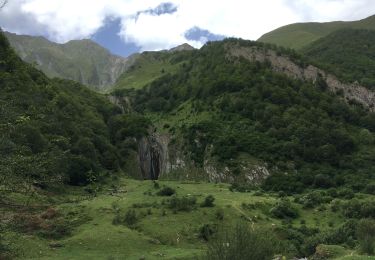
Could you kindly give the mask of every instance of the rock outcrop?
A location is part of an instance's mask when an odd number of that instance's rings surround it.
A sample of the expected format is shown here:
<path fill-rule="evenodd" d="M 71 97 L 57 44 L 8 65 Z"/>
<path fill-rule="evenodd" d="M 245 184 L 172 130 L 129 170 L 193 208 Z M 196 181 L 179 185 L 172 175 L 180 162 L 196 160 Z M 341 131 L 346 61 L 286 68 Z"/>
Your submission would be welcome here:
<path fill-rule="evenodd" d="M 227 57 L 230 59 L 234 57 L 238 58 L 241 57 L 251 61 L 266 62 L 270 62 L 272 69 L 276 72 L 285 74 L 289 77 L 306 81 L 312 81 L 314 84 L 320 76 L 326 83 L 329 89 L 330 90 L 335 93 L 342 93 L 342 94 L 346 101 L 356 101 L 373 112 L 375 111 L 375 92 L 372 91 L 356 83 L 348 84 L 342 82 L 333 75 L 326 72 L 312 65 L 302 67 L 294 62 L 288 57 L 277 54 L 275 51 L 258 47 L 245 47 L 232 45 L 226 45 L 228 53 Z"/>
<path fill-rule="evenodd" d="M 139 141 L 138 146 L 138 152 L 139 164 L 142 174 L 143 179 L 147 179 L 156 180 L 160 177 L 160 175 L 166 172 L 168 168 L 167 166 L 169 161 L 168 150 L 168 138 L 165 136 L 161 136 L 155 133 L 154 133 L 147 137 L 144 137 Z"/>

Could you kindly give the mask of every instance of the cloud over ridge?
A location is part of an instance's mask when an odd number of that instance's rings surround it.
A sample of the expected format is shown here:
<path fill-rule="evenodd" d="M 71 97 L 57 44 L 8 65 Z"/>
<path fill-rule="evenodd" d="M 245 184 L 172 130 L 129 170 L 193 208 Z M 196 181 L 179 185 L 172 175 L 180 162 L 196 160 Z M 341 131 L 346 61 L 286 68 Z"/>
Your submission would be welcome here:
<path fill-rule="evenodd" d="M 169 0 L 165 1 L 155 0 L 109 0 L 105 1 L 97 0 L 10 0 L 8 4 L 0 13 L 0 25 L 3 29 L 22 34 L 43 35 L 50 39 L 61 43 L 74 39 L 89 38 L 105 25 L 108 18 L 120 19 L 121 25 L 118 35 L 126 42 L 130 42 L 138 46 L 143 50 L 157 50 L 170 48 L 185 42 L 199 48 L 207 40 L 214 39 L 219 36 L 236 37 L 255 40 L 265 33 L 284 25 L 296 22 L 317 21 L 323 22 L 335 20 L 354 20 L 364 18 L 375 13 L 375 1 L 369 0 L 266 0 L 258 1 L 236 0 L 227 1 L 221 0 Z M 188 37 L 193 28 L 197 28 L 208 37 Z"/>

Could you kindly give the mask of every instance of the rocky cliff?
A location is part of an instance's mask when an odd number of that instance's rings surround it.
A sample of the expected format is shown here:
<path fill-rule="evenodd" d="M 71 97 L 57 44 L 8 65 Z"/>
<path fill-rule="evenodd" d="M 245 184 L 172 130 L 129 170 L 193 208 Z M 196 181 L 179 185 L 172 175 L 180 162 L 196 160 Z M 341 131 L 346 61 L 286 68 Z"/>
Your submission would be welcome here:
<path fill-rule="evenodd" d="M 347 102 L 356 101 L 371 111 L 375 112 L 375 92 L 372 91 L 358 84 L 359 83 L 346 84 L 337 79 L 334 75 L 328 73 L 312 65 L 310 65 L 303 67 L 295 63 L 288 57 L 279 55 L 273 50 L 260 48 L 255 46 L 251 47 L 242 47 L 231 44 L 226 46 L 227 50 L 227 57 L 230 59 L 242 57 L 250 61 L 266 62 L 270 62 L 272 69 L 276 72 L 282 73 L 290 77 L 297 79 L 315 82 L 320 78 L 324 80 L 330 90 L 335 93 L 341 93 Z"/>

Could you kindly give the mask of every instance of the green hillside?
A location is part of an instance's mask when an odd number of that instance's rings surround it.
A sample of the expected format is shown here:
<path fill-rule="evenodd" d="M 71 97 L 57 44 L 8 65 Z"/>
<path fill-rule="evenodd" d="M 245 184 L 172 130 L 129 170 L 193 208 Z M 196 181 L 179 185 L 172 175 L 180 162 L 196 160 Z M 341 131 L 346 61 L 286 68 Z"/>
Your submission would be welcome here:
<path fill-rule="evenodd" d="M 237 255 L 247 253 L 243 258 L 231 258 L 228 252 L 229 257 L 223 259 L 248 259 L 249 255 L 266 249 L 266 256 L 274 254 L 284 255 L 288 260 L 294 257 L 313 254 L 317 246 L 316 259 L 331 259 L 374 260 L 374 257 L 359 254 L 355 247 L 357 239 L 355 232 L 359 216 L 349 216 L 346 208 L 358 205 L 373 206 L 370 195 L 356 194 L 357 204 L 351 203 L 351 199 L 340 196 L 332 197 L 328 191 L 320 190 L 306 194 L 294 201 L 294 197 L 282 197 L 278 194 L 264 193 L 259 190 L 243 193 L 232 190 L 230 184 L 221 184 L 194 182 L 158 181 L 138 181 L 130 179 L 120 178 L 100 187 L 95 196 L 81 189 L 66 189 L 64 196 L 52 192 L 52 199 L 48 199 L 47 194 L 40 194 L 30 204 L 46 206 L 29 212 L 19 212 L 12 224 L 12 228 L 0 233 L 7 245 L 7 249 L 14 253 L 17 259 L 127 259 L 131 260 L 148 259 L 177 259 L 182 260 L 209 259 L 214 253 L 207 254 L 207 247 L 215 253 L 215 241 L 225 227 L 234 227 L 239 222 L 243 232 L 247 229 L 264 232 L 263 243 L 256 245 L 254 238 L 237 230 L 235 234 L 243 234 L 239 238 L 241 251 L 237 249 Z M 174 190 L 177 195 L 171 197 L 158 195 L 166 187 Z M 205 207 L 203 202 L 210 196 L 214 199 L 213 203 Z M 271 229 L 277 234 L 278 239 L 266 232 Z M 178 206 L 170 201 L 186 201 Z M 236 240 L 230 239 L 230 246 L 237 244 Z M 9 218 L 10 210 L 2 210 Z M 251 258 L 268 260 L 273 258 Z"/>
<path fill-rule="evenodd" d="M 118 90 L 123 89 L 139 89 L 144 87 L 153 81 L 169 73 L 173 74 L 183 65 L 183 61 L 189 56 L 189 53 L 193 52 L 192 47 L 183 45 L 175 48 L 170 51 L 152 52 L 145 52 L 141 54 L 136 54 L 130 57 L 133 61 L 131 66 L 120 76 L 113 88 Z"/>
<path fill-rule="evenodd" d="M 56 77 L 78 81 L 83 84 L 91 86 L 93 89 L 101 91 L 105 90 L 112 86 L 118 78 L 129 66 L 127 59 L 112 55 L 109 51 L 90 40 L 77 40 L 68 42 L 64 44 L 53 43 L 42 37 L 38 37 L 19 35 L 5 32 L 5 34 L 10 42 L 11 46 L 15 49 L 18 55 L 25 61 L 34 65 L 45 73 L 48 77 Z"/>
<path fill-rule="evenodd" d="M 147 127 L 146 121 L 128 116 L 122 116 L 119 109 L 113 105 L 104 97 L 89 90 L 78 83 L 71 81 L 56 79 L 52 80 L 46 77 L 43 73 L 22 61 L 11 48 L 5 36 L 0 34 L 0 77 L 1 83 L 0 94 L 1 114 L 0 121 L 1 131 L 0 148 L 1 158 L 0 162 L 1 188 L 7 185 L 21 192 L 27 192 L 31 184 L 37 184 L 43 187 L 68 183 L 74 185 L 86 185 L 101 176 L 117 170 L 125 165 L 127 160 L 126 156 L 134 145 L 129 142 L 124 142 L 125 138 L 142 135 L 142 129 L 137 129 L 136 125 Z M 134 135 L 130 130 L 124 131 L 122 127 L 131 125 L 138 132 Z M 118 135 L 117 131 L 123 131 L 122 135 Z"/>
<path fill-rule="evenodd" d="M 123 100 L 131 107 L 129 114 L 121 114 L 121 108 L 110 103 L 106 96 L 93 92 L 82 85 L 69 80 L 51 79 L 17 56 L 4 35 L 0 34 L 0 247 L 0 259 L 203 259 L 216 260 L 229 259 L 248 260 L 291 259 L 307 257 L 314 259 L 374 259 L 375 237 L 375 205 L 374 201 L 375 115 L 356 103 L 349 104 L 338 95 L 329 91 L 323 79 L 314 82 L 295 79 L 273 69 L 269 60 L 257 61 L 234 55 L 250 49 L 264 54 L 270 50 L 303 66 L 307 65 L 302 57 L 291 50 L 255 42 L 232 39 L 209 43 L 199 50 L 142 54 L 128 75 L 124 73 L 120 87 L 111 94 L 110 99 L 120 106 Z M 180 169 L 162 173 L 160 165 L 172 163 L 163 157 L 166 153 L 178 157 Z M 152 175 L 139 173 L 142 162 L 157 173 L 158 180 L 138 180 Z M 259 170 L 264 174 L 258 179 L 244 172 Z M 226 174 L 226 180 L 214 178 Z"/>
<path fill-rule="evenodd" d="M 265 188 L 290 192 L 297 192 L 309 187 L 323 185 L 328 187 L 345 186 L 351 187 L 353 183 L 349 179 L 358 178 L 356 182 L 366 186 L 366 181 L 372 174 L 372 162 L 368 155 L 374 153 L 374 142 L 362 140 L 362 134 L 369 135 L 369 140 L 374 140 L 374 114 L 370 114 L 360 107 L 349 106 L 337 96 L 333 95 L 325 89 L 325 85 L 318 82 L 316 87 L 310 82 L 297 81 L 272 71 L 267 63 L 254 63 L 238 58 L 227 59 L 229 46 L 250 48 L 254 47 L 265 48 L 262 44 L 246 41 L 226 40 L 222 42 L 211 43 L 194 53 L 179 72 L 166 75 L 149 84 L 147 88 L 126 94 L 133 98 L 134 108 L 138 112 L 147 114 L 162 129 L 183 139 L 184 146 L 195 164 L 202 167 L 207 159 L 212 158 L 228 166 L 231 172 L 240 174 L 242 170 L 241 162 L 244 155 L 268 164 L 268 168 L 278 170 L 265 182 Z M 328 181 L 324 184 L 315 183 L 321 178 Z"/>
<path fill-rule="evenodd" d="M 291 48 L 299 50 L 313 42 L 337 30 L 342 29 L 348 28 L 355 29 L 359 29 L 374 30 L 375 26 L 375 16 L 372 16 L 365 19 L 357 21 L 349 22 L 340 22 L 314 23 L 300 23 L 284 26 L 268 33 L 259 38 L 258 41 L 268 43 L 279 45 L 285 47 Z"/>
<path fill-rule="evenodd" d="M 346 82 L 354 82 L 356 81 L 362 85 L 374 89 L 375 85 L 375 31 L 365 30 L 344 29 L 335 32 L 314 42 L 301 50 L 304 55 L 308 57 L 321 67 L 337 76 L 342 80 Z"/>

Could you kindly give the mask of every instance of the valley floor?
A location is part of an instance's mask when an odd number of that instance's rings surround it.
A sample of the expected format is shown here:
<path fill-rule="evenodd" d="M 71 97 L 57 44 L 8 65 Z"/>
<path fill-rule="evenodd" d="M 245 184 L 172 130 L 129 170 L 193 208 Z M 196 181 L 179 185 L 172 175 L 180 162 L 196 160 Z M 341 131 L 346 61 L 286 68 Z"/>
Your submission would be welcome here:
<path fill-rule="evenodd" d="M 114 186 L 109 184 L 99 190 L 94 197 L 92 189 L 90 194 L 82 188 L 68 188 L 68 195 L 43 194 L 33 200 L 32 205 L 52 203 L 53 207 L 29 210 L 5 207 L 0 208 L 3 223 L 7 224 L 2 233 L 6 250 L 17 259 L 182 259 L 204 259 L 207 243 L 202 237 L 201 229 L 205 224 L 216 225 L 220 228 L 234 223 L 240 219 L 245 220 L 251 228 L 259 226 L 273 228 L 287 225 L 284 221 L 268 216 L 269 208 L 280 198 L 275 194 L 265 194 L 258 191 L 246 193 L 232 192 L 227 184 L 188 182 L 158 181 L 158 185 L 151 181 L 139 181 L 120 177 Z M 324 229 L 334 225 L 338 225 L 344 221 L 340 215 L 329 210 L 307 210 L 296 204 L 301 215 L 290 223 L 294 226 L 304 225 Z M 168 197 L 156 195 L 165 186 L 173 188 L 179 196 L 194 197 L 197 201 L 196 206 L 186 211 L 173 210 L 166 206 Z M 340 248 L 332 257 L 336 259 L 375 259 L 375 257 L 357 256 L 355 250 Z M 209 194 L 215 198 L 214 207 L 201 207 L 200 205 Z M 135 216 L 133 220 L 125 213 L 134 210 Z M 21 197 L 13 196 L 13 201 L 21 201 Z"/>

